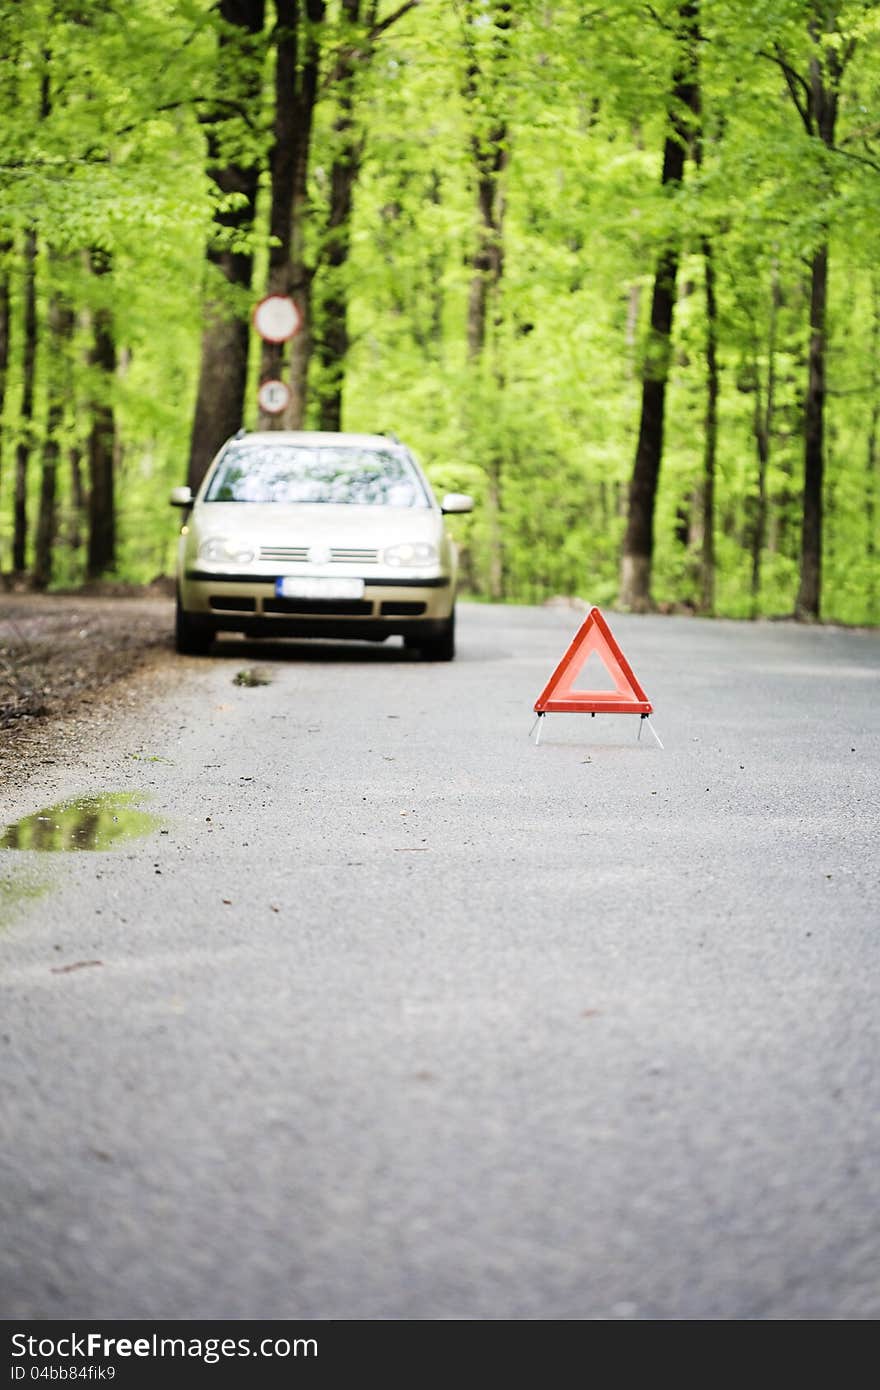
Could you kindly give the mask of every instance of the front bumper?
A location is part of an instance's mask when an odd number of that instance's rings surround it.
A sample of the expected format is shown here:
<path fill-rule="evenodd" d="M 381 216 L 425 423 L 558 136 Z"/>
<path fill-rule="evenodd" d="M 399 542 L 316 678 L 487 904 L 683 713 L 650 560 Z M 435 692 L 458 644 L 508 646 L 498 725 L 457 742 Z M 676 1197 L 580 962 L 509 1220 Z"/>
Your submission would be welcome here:
<path fill-rule="evenodd" d="M 363 599 L 293 599 L 276 596 L 276 575 L 241 575 L 191 568 L 184 571 L 180 586 L 181 605 L 187 614 L 209 620 L 217 631 L 236 631 L 251 635 L 357 637 L 379 640 L 391 635 L 425 635 L 447 622 L 454 606 L 454 586 L 449 575 L 424 578 L 377 576 L 365 579 Z"/>

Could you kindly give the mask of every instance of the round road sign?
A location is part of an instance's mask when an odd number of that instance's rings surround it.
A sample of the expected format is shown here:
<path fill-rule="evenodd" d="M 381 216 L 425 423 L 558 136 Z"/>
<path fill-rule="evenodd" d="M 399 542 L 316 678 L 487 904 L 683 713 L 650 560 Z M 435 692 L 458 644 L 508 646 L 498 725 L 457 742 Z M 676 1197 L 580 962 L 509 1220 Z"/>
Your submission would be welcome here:
<path fill-rule="evenodd" d="M 253 320 L 258 333 L 266 341 L 273 343 L 282 343 L 293 337 L 301 328 L 301 315 L 295 303 L 290 297 L 278 295 L 270 295 L 261 300 L 254 309 Z"/>
<path fill-rule="evenodd" d="M 290 402 L 291 396 L 290 390 L 286 384 L 279 380 L 272 379 L 265 381 L 260 385 L 258 395 L 259 406 L 263 412 L 273 415 L 282 413 Z"/>

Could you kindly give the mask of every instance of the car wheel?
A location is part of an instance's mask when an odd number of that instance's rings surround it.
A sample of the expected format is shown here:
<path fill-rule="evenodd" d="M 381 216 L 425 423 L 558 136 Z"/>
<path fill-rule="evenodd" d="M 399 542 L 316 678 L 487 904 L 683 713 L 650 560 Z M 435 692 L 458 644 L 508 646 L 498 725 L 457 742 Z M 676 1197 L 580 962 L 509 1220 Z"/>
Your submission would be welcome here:
<path fill-rule="evenodd" d="M 413 645 L 417 647 L 423 660 L 436 661 L 452 661 L 455 656 L 455 616 L 454 611 L 447 620 L 443 623 L 440 631 L 435 630 L 434 634 L 429 637 L 413 639 Z"/>
<path fill-rule="evenodd" d="M 210 649 L 214 636 L 213 626 L 210 620 L 189 615 L 183 608 L 178 594 L 176 605 L 175 632 L 175 646 L 178 653 L 188 655 L 206 655 Z"/>

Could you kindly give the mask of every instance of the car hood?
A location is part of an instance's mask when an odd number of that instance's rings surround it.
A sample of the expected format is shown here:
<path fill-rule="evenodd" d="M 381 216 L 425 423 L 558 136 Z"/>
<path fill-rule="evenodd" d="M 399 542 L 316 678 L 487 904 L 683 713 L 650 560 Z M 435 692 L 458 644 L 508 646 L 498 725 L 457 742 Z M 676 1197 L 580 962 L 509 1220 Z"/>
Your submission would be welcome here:
<path fill-rule="evenodd" d="M 211 535 L 240 538 L 265 546 L 274 543 L 371 547 L 381 548 L 401 542 L 424 540 L 435 543 L 442 528 L 442 513 L 432 508 L 401 508 L 321 504 L 286 506 L 271 504 L 211 502 L 196 505 L 191 521 L 201 538 Z"/>

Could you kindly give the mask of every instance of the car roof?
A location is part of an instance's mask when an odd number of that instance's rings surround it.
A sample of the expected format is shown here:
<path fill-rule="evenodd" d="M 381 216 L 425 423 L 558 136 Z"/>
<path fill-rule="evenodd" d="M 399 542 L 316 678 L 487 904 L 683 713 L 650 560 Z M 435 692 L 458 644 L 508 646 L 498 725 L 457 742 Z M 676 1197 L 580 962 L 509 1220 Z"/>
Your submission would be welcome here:
<path fill-rule="evenodd" d="M 378 448 L 403 447 L 399 440 L 389 436 L 378 434 L 321 431 L 292 431 L 272 430 L 247 432 L 233 437 L 238 442 L 273 443 L 312 445 L 329 445 Z"/>

